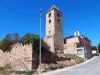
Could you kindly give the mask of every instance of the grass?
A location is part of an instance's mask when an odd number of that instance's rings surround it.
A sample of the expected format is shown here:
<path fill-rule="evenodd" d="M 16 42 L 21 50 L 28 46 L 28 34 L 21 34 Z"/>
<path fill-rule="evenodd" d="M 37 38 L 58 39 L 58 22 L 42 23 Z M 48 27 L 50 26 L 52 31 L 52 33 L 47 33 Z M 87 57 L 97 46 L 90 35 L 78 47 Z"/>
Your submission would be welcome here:
<path fill-rule="evenodd" d="M 14 71 L 15 73 L 21 75 L 19 74 L 31 75 L 32 75 L 36 72 L 34 71 Z"/>
<path fill-rule="evenodd" d="M 34 71 L 13 71 L 7 70 L 3 67 L 0 67 L 0 74 L 6 75 L 10 75 L 11 73 L 15 73 L 19 75 L 22 74 L 28 75 L 32 75 L 36 72 Z"/>
<path fill-rule="evenodd" d="M 6 69 L 4 67 L 0 67 L 0 71 L 4 71 Z"/>
<path fill-rule="evenodd" d="M 9 75 L 13 72 L 9 71 L 2 71 L 1 74 L 5 75 Z"/>
<path fill-rule="evenodd" d="M 25 74 L 27 72 L 25 71 L 13 71 L 17 74 Z"/>
<path fill-rule="evenodd" d="M 28 71 L 27 70 L 26 75 L 32 75 L 36 72 L 32 71 Z"/>
<path fill-rule="evenodd" d="M 75 54 L 59 54 L 56 56 L 64 56 L 69 58 L 73 58 L 76 62 L 76 64 L 78 64 L 84 62 L 84 59 L 80 57 Z"/>
<path fill-rule="evenodd" d="M 28 75 L 32 75 L 36 72 L 32 71 L 12 71 L 14 72 L 10 71 L 2 71 L 1 74 L 6 75 L 8 75 L 12 73 L 15 73 L 19 75 L 22 74 Z"/>

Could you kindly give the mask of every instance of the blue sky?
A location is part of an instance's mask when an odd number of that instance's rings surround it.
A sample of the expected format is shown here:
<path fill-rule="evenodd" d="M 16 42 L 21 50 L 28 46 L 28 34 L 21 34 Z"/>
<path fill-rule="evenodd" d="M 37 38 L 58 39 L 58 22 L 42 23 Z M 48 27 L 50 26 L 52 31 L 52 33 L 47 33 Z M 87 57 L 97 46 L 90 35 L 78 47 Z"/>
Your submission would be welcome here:
<path fill-rule="evenodd" d="M 1 4 L 0 5 L 0 40 L 2 40 L 5 36 L 6 34 L 11 33 L 19 33 L 21 37 L 27 33 L 29 32 L 30 33 L 39 34 L 39 27 L 40 22 L 39 17 L 39 11 L 42 7 L 43 10 L 42 15 L 42 38 L 46 37 L 45 36 L 45 15 L 48 10 L 52 5 L 53 4 L 53 0 L 0 0 L 3 4 L 7 6 L 7 7 L 4 6 Z M 82 36 L 84 31 L 85 33 L 84 35 L 89 38 L 92 42 L 92 44 L 97 46 L 100 41 L 100 0 L 55 0 L 55 4 L 63 13 L 63 23 L 64 33 L 64 37 L 67 37 L 73 35 L 75 31 L 79 30 Z M 20 13 L 25 14 L 25 15 L 22 15 L 15 12 L 11 10 L 12 9 Z M 30 16 L 34 16 L 36 17 L 28 17 Z M 30 15 L 28 16 L 24 16 L 26 15 Z M 7 8 L 8 6 L 10 9 Z"/>

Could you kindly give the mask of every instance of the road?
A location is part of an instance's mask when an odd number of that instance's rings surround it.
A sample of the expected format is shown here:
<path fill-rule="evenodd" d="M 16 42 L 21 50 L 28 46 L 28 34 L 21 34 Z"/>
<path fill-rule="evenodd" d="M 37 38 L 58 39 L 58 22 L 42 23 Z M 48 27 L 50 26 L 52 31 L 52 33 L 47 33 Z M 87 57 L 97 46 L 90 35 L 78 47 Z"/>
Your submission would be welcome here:
<path fill-rule="evenodd" d="M 100 75 L 100 56 L 96 56 L 98 57 L 93 57 L 92 59 L 88 60 L 85 62 L 76 66 L 71 67 L 58 70 L 51 72 L 40 74 L 38 75 Z"/>

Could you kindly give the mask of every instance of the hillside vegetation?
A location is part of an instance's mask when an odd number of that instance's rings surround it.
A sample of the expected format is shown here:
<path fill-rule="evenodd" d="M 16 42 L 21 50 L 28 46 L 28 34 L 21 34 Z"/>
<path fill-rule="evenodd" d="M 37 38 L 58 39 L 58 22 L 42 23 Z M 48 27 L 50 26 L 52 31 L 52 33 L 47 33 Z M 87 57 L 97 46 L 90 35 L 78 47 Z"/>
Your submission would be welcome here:
<path fill-rule="evenodd" d="M 57 56 L 61 56 L 71 58 L 75 60 L 76 61 L 76 65 L 77 64 L 84 62 L 84 59 L 80 57 L 75 54 L 57 54 Z"/>
<path fill-rule="evenodd" d="M 18 33 L 14 33 L 12 34 L 7 34 L 3 40 L 1 40 L 0 45 L 0 49 L 4 51 L 5 52 L 10 52 L 13 46 L 13 44 L 20 43 L 24 44 L 22 45 L 30 44 L 31 43 L 32 44 L 32 48 L 35 53 L 38 54 L 39 52 L 40 46 L 39 48 L 40 42 L 40 36 L 36 34 L 34 34 L 28 33 L 21 38 L 19 34 Z M 49 46 L 41 39 L 41 51 L 43 52 L 49 50 Z"/>

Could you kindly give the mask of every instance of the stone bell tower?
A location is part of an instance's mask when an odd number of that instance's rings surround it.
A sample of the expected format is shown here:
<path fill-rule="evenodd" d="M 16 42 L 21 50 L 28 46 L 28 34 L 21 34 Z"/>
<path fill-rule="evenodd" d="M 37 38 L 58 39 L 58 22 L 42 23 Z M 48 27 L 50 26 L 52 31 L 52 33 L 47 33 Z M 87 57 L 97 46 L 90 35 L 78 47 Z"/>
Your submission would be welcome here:
<path fill-rule="evenodd" d="M 64 45 L 63 41 L 64 37 L 63 39 L 63 29 L 62 16 L 62 11 L 61 11 L 54 5 L 47 11 L 46 16 L 46 33 L 45 42 L 49 45 L 50 49 L 51 52 L 56 53 L 63 53 L 63 43 Z"/>

